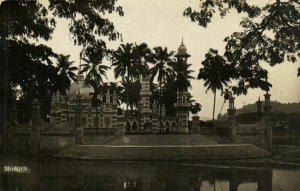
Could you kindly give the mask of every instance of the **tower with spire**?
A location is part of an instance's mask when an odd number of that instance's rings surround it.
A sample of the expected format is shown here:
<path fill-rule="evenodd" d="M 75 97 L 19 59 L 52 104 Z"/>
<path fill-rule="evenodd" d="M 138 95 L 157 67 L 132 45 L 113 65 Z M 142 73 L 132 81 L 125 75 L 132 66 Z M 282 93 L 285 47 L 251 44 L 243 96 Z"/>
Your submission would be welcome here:
<path fill-rule="evenodd" d="M 188 128 L 189 110 L 191 103 L 190 105 L 189 97 L 190 97 L 188 92 L 186 91 L 188 90 L 181 90 L 178 86 L 177 93 L 177 101 L 174 105 L 174 106 L 176 110 L 176 116 L 178 120 L 178 131 L 184 133 L 188 133 Z M 183 42 L 183 38 L 182 37 L 182 41 L 180 46 L 179 46 L 177 54 L 175 56 L 177 59 L 177 64 L 187 64 L 187 61 L 190 56 L 187 52 L 187 48 L 185 46 Z"/>
<path fill-rule="evenodd" d="M 183 39 L 182 37 L 182 41 L 180 46 L 179 46 L 177 54 L 174 56 L 176 57 L 178 62 L 182 62 L 187 63 L 187 59 L 191 56 L 187 53 L 187 49 L 184 44 Z"/>
<path fill-rule="evenodd" d="M 140 94 L 141 98 L 139 108 L 140 106 L 139 112 L 140 110 L 140 129 L 143 131 L 147 131 L 151 130 L 150 127 L 150 120 L 152 112 L 150 109 L 150 97 L 152 94 L 150 88 L 150 80 L 148 76 L 143 76 L 142 80 L 141 81 L 141 89 Z"/>

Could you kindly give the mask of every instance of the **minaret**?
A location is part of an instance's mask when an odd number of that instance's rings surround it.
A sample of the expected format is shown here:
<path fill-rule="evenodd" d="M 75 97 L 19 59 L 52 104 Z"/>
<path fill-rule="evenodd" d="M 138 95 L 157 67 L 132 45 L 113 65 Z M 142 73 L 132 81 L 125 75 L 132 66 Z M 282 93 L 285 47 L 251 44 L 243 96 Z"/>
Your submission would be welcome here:
<path fill-rule="evenodd" d="M 118 124 L 118 98 L 116 92 L 117 91 L 113 91 L 111 97 L 112 95 L 112 106 L 111 104 L 112 112 L 112 126 L 113 128 L 118 129 L 119 125 Z M 119 130 L 118 132 L 120 132 Z"/>
<path fill-rule="evenodd" d="M 257 107 L 256 118 L 256 123 L 258 123 L 261 119 L 263 113 L 262 112 L 262 103 L 263 103 L 260 99 L 260 97 L 259 97 L 257 102 L 256 103 Z"/>
<path fill-rule="evenodd" d="M 82 65 L 81 64 L 82 52 L 80 52 L 79 68 L 78 70 L 77 79 L 77 83 L 82 82 L 84 81 L 84 77 L 82 73 L 80 73 L 82 68 L 81 67 Z"/>
<path fill-rule="evenodd" d="M 141 89 L 140 94 L 141 98 L 140 103 L 140 130 L 144 131 L 145 129 L 150 127 L 146 127 L 148 123 L 150 126 L 150 116 L 152 112 L 151 113 L 150 106 L 150 97 L 152 94 L 150 88 L 150 80 L 148 76 L 144 76 L 141 81 Z"/>
<path fill-rule="evenodd" d="M 178 62 L 182 62 L 183 61 L 185 63 L 187 63 L 187 59 L 191 56 L 187 53 L 187 48 L 185 46 L 183 42 L 183 38 L 182 37 L 182 41 L 180 46 L 179 46 L 177 54 L 174 56 L 176 57 Z"/>
<path fill-rule="evenodd" d="M 152 105 L 152 132 L 158 132 L 158 106 L 156 101 L 155 99 Z"/>
<path fill-rule="evenodd" d="M 189 98 L 188 94 L 190 94 L 185 90 L 179 90 L 178 88 L 177 93 L 177 101 L 174 105 L 176 109 L 177 113 L 178 123 L 178 131 L 184 133 L 188 133 L 188 125 L 189 111 L 190 105 Z M 187 53 L 187 49 L 185 46 L 183 42 L 183 38 L 182 37 L 182 41 L 180 46 L 179 46 L 177 54 L 175 56 L 177 59 L 177 64 L 187 64 L 187 59 L 191 56 Z"/>
<path fill-rule="evenodd" d="M 234 102 L 235 98 L 231 95 L 229 99 L 229 109 L 227 110 L 228 112 L 228 119 L 231 129 L 231 138 L 233 143 L 236 143 L 237 141 L 236 123 L 236 110 L 234 104 Z"/>
<path fill-rule="evenodd" d="M 271 95 L 268 91 L 267 92 L 264 96 L 265 96 L 264 114 L 264 116 L 265 132 L 267 139 L 267 147 L 268 151 L 272 152 L 272 125 L 271 112 L 271 108 L 272 108 L 270 99 Z"/>

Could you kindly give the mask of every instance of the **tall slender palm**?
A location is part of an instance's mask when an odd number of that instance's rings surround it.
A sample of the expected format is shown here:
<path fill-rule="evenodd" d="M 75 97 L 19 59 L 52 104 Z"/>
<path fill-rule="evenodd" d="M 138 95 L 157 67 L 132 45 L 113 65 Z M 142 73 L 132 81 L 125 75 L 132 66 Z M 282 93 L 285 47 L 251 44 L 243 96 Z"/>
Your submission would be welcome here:
<path fill-rule="evenodd" d="M 188 90 L 191 86 L 190 80 L 195 78 L 191 75 L 194 71 L 189 69 L 191 65 L 181 59 L 178 59 L 177 62 L 173 62 L 172 65 L 172 67 L 175 72 L 175 79 L 174 84 L 176 88 L 175 91 L 175 93 L 178 89 L 179 101 L 180 105 L 181 103 L 183 92 Z M 180 108 L 177 112 L 178 115 L 182 115 L 181 112 Z"/>
<path fill-rule="evenodd" d="M 133 63 L 132 70 L 133 68 L 132 74 L 135 79 L 140 79 L 140 77 L 147 76 L 149 72 L 149 67 L 147 63 L 151 61 L 152 59 L 152 55 L 151 51 L 148 47 L 146 43 L 142 43 L 139 45 L 135 44 L 133 52 Z"/>
<path fill-rule="evenodd" d="M 126 80 L 127 84 L 126 89 L 128 89 L 129 81 L 130 83 L 130 78 L 132 78 L 132 67 L 134 59 L 134 56 L 133 51 L 134 51 L 132 43 L 129 43 L 125 44 L 121 44 L 119 48 L 115 51 L 113 57 L 113 61 L 112 65 L 114 68 L 115 78 L 122 77 L 122 81 L 125 82 Z M 129 91 L 127 91 L 126 100 L 127 104 L 127 108 L 128 110 Z"/>
<path fill-rule="evenodd" d="M 202 63 L 203 68 L 199 69 L 198 79 L 201 79 L 205 81 L 203 86 L 207 87 L 206 93 L 210 89 L 214 94 L 213 117 L 213 121 L 214 120 L 215 110 L 216 94 L 217 90 L 223 90 L 224 86 L 226 87 L 231 80 L 234 71 L 232 66 L 226 63 L 225 59 L 222 56 L 218 55 L 218 51 L 213 49 L 210 49 L 208 53 L 205 55 L 205 59 Z"/>
<path fill-rule="evenodd" d="M 101 64 L 101 62 L 93 62 L 85 58 L 80 58 L 87 63 L 83 64 L 82 65 L 82 71 L 81 69 L 80 73 L 85 73 L 86 71 L 85 84 L 88 84 L 92 86 L 96 83 L 102 84 L 103 82 L 103 75 L 106 79 L 107 78 L 106 71 L 111 67 Z"/>
<path fill-rule="evenodd" d="M 151 81 L 153 81 L 157 75 L 157 81 L 159 82 L 160 96 L 160 118 L 162 113 L 161 107 L 162 109 L 162 101 L 161 97 L 162 89 L 162 84 L 167 80 L 171 78 L 171 76 L 174 76 L 174 72 L 171 66 L 172 58 L 173 54 L 174 56 L 174 51 L 172 51 L 168 52 L 168 50 L 166 46 L 164 49 L 161 47 L 155 47 L 154 50 L 153 56 L 153 60 L 154 66 L 150 69 Z"/>
<path fill-rule="evenodd" d="M 128 85 L 127 82 L 123 82 L 123 87 L 129 87 L 125 89 L 123 93 L 126 95 L 130 92 L 130 96 L 128 100 L 128 104 L 130 107 L 132 112 L 134 108 L 138 108 L 138 104 L 140 100 L 140 94 L 141 86 L 139 80 L 135 80 L 137 81 L 128 82 L 130 83 Z"/>
<path fill-rule="evenodd" d="M 121 87 L 117 82 L 110 82 L 108 83 L 106 82 L 99 86 L 100 95 L 101 94 L 103 96 L 102 99 L 103 102 L 105 102 L 105 98 L 107 93 L 114 94 L 116 94 L 118 103 L 119 106 L 124 100 L 126 100 L 126 98 L 124 99 L 123 93 L 124 89 L 122 85 Z"/>
<path fill-rule="evenodd" d="M 95 107 L 96 114 L 96 118 L 94 124 L 95 127 L 98 127 L 99 123 L 99 120 L 98 107 L 101 103 L 102 105 L 102 101 L 103 100 L 99 99 L 99 95 L 100 95 L 102 90 L 101 86 L 102 85 L 94 80 L 92 81 L 90 81 L 91 86 L 93 87 L 94 91 L 95 92 L 91 93 L 92 97 L 91 104 L 94 109 Z"/>
<path fill-rule="evenodd" d="M 101 64 L 101 60 L 97 60 L 89 61 L 91 60 L 84 58 L 80 58 L 87 63 L 83 64 L 82 65 L 83 69 L 79 72 L 82 73 L 87 73 L 85 79 L 85 83 L 86 85 L 90 85 L 93 87 L 94 91 L 92 101 L 92 106 L 95 107 L 96 111 L 96 119 L 97 123 L 96 126 L 98 126 L 98 118 L 99 120 L 98 112 L 98 108 L 100 100 L 99 101 L 98 97 L 101 92 L 101 84 L 103 84 L 103 75 L 106 79 L 107 78 L 106 74 L 106 70 L 107 70 L 111 67 Z"/>
<path fill-rule="evenodd" d="M 188 88 L 192 88 L 191 87 L 190 79 L 191 80 L 195 78 L 191 75 L 194 71 L 189 69 L 191 65 L 184 62 L 173 62 L 172 65 L 171 65 L 175 73 L 175 82 L 174 80 L 175 85 L 181 93 L 181 91 L 187 91 Z"/>
<path fill-rule="evenodd" d="M 120 103 L 124 101 L 123 93 L 124 89 L 122 85 L 121 87 L 117 82 L 110 82 L 109 85 L 109 90 L 111 93 L 115 93 L 117 97 L 118 105 L 122 104 Z"/>
<path fill-rule="evenodd" d="M 68 102 L 66 92 L 66 90 L 70 88 L 71 84 L 72 81 L 77 82 L 75 71 L 79 70 L 78 69 L 77 67 L 71 65 L 75 62 L 68 59 L 70 59 L 70 55 L 64 55 L 60 54 L 57 58 L 57 66 L 59 70 L 58 71 L 59 84 L 61 93 L 65 96 L 66 107 L 67 121 L 69 120 L 68 111 Z"/>

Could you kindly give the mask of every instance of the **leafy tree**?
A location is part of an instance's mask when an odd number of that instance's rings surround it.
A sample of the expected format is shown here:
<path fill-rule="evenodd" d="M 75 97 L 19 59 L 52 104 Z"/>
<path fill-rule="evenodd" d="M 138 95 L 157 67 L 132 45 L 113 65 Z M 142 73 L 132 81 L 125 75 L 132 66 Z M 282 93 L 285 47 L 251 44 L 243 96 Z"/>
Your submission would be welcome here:
<path fill-rule="evenodd" d="M 0 59 L 3 63 L 1 65 L 1 75 L 0 82 L 1 94 L 0 96 L 3 101 L 2 103 L 7 103 L 5 94 L 9 93 L 10 94 L 14 88 L 18 87 L 25 93 L 21 95 L 26 95 L 30 94 L 36 98 L 37 93 L 48 88 L 55 89 L 57 74 L 52 64 L 51 58 L 56 56 L 52 49 L 44 45 L 37 45 L 33 43 L 29 43 L 28 39 L 40 39 L 49 40 L 50 36 L 54 29 L 55 23 L 53 19 L 47 17 L 47 9 L 37 2 L 31 1 L 3 1 L 0 6 L 0 33 L 1 37 L 0 42 Z M 7 113 L 4 109 L 2 113 Z"/>
<path fill-rule="evenodd" d="M 74 0 L 66 1 L 49 0 L 49 9 L 53 12 L 54 16 L 67 19 L 70 21 L 70 25 L 69 29 L 70 33 L 75 45 L 77 45 L 85 47 L 83 54 L 90 60 L 91 60 L 100 53 L 105 56 L 111 56 L 112 51 L 106 47 L 106 42 L 99 38 L 99 36 L 104 36 L 111 40 L 115 40 L 119 37 L 119 33 L 115 29 L 113 23 L 104 15 L 115 12 L 121 16 L 125 15 L 121 6 L 116 6 L 117 0 L 103 1 L 78 1 Z"/>
<path fill-rule="evenodd" d="M 202 63 L 203 67 L 199 70 L 198 79 L 204 80 L 204 86 L 207 87 L 206 93 L 210 89 L 214 94 L 213 117 L 213 121 L 214 119 L 215 114 L 215 110 L 216 94 L 217 90 L 221 90 L 222 91 L 224 86 L 227 86 L 230 81 L 231 77 L 235 74 L 233 69 L 231 65 L 226 64 L 225 60 L 222 56 L 218 55 L 218 51 L 213 49 L 210 49 L 208 53 L 205 55 L 205 59 Z"/>
<path fill-rule="evenodd" d="M 203 106 L 199 103 L 196 103 L 192 104 L 190 108 L 190 112 L 195 115 L 199 112 L 201 111 L 202 107 Z"/>
<path fill-rule="evenodd" d="M 246 1 L 234 0 L 219 0 L 215 1 L 211 0 L 200 0 L 200 10 L 194 10 L 189 7 L 184 11 L 184 15 L 190 17 L 193 22 L 197 22 L 200 26 L 205 27 L 210 23 L 215 13 L 218 11 L 223 18 L 231 9 L 235 9 L 239 13 L 246 13 L 247 17 L 243 18 L 240 24 L 244 29 L 242 32 L 235 32 L 224 39 L 227 43 L 226 48 L 225 55 L 228 61 L 237 69 L 238 85 L 233 89 L 235 94 L 246 94 L 248 88 L 260 88 L 267 91 L 271 86 L 267 79 L 268 72 L 259 65 L 262 61 L 266 62 L 273 66 L 287 61 L 296 62 L 300 55 L 299 52 L 300 47 L 299 45 L 300 39 L 299 35 L 300 31 L 300 23 L 299 0 L 286 0 L 266 1 L 266 4 L 262 7 L 255 6 L 250 4 Z M 300 76 L 300 67 L 298 70 L 298 76 Z"/>
<path fill-rule="evenodd" d="M 55 17 L 64 18 L 70 20 L 70 31 L 74 44 L 85 47 L 84 55 L 91 60 L 101 52 L 106 56 L 110 55 L 111 51 L 106 48 L 106 43 L 99 38 L 99 36 L 105 36 L 110 40 L 114 40 L 118 38 L 119 33 L 115 30 L 112 22 L 106 18 L 104 18 L 104 14 L 109 14 L 116 11 L 121 17 L 123 14 L 122 8 L 116 6 L 117 0 L 105 1 L 59 1 L 49 0 L 49 7 L 36 1 L 14 1 L 6 0 L 1 2 L 0 9 L 0 59 L 3 63 L 1 67 L 0 87 L 1 91 L 0 95 L 1 103 L 7 103 L 7 97 L 17 86 L 22 92 L 23 96 L 39 97 L 43 104 L 42 100 L 48 91 L 56 92 L 58 88 L 58 77 L 57 68 L 53 66 L 52 60 L 58 55 L 50 48 L 42 44 L 38 45 L 30 42 L 37 42 L 42 39 L 46 41 L 50 40 L 55 27 Z M 5 104 L 1 105 L 1 113 L 7 113 L 7 109 Z M 5 125 L 6 117 L 4 116 L 1 123 Z M 53 15 L 48 12 L 49 8 Z"/>

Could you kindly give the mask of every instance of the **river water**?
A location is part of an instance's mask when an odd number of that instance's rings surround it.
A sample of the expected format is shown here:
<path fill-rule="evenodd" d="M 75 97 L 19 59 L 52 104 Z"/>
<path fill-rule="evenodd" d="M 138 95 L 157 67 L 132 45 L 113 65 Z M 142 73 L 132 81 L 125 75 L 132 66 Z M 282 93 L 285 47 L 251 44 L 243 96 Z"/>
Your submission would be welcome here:
<path fill-rule="evenodd" d="M 300 170 L 265 169 L 261 168 L 249 169 L 251 168 L 237 168 L 227 167 L 221 168 L 192 165 L 159 164 L 145 163 L 134 163 L 99 161 L 83 161 L 61 160 L 50 158 L 41 159 L 17 158 L 10 157 L 1 159 L 2 170 L 0 172 L 0 190 L 7 191 L 66 191 L 70 190 L 83 191 L 167 191 L 242 191 L 300 191 Z"/>

